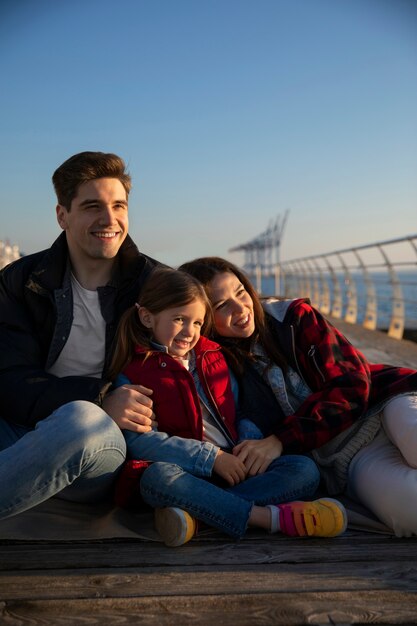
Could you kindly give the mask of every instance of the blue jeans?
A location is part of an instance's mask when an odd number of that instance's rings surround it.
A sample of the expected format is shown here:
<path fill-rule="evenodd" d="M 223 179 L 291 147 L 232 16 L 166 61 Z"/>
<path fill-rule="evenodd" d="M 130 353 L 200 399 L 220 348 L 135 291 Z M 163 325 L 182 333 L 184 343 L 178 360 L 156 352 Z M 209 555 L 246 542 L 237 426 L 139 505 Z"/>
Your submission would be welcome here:
<path fill-rule="evenodd" d="M 310 458 L 296 455 L 281 456 L 272 462 L 265 473 L 248 479 L 232 487 L 220 487 L 205 479 L 197 477 L 174 463 L 159 462 L 153 463 L 144 473 L 141 480 L 141 493 L 144 500 L 154 508 L 174 506 L 184 509 L 198 519 L 237 539 L 243 537 L 247 528 L 249 516 L 253 505 L 277 504 L 312 497 L 318 486 L 320 477 L 318 468 Z"/>
<path fill-rule="evenodd" d="M 160 461 L 172 463 L 177 465 L 196 476 L 205 477 L 211 477 L 214 463 L 219 448 L 210 442 L 206 442 L 174 436 L 170 436 L 165 433 L 154 430 L 143 434 L 139 434 L 128 430 L 123 430 L 128 452 L 128 456 L 134 459 L 141 459 L 156 462 Z"/>
<path fill-rule="evenodd" d="M 79 502 L 91 502 L 99 500 L 107 495 L 114 481 L 117 472 L 125 460 L 126 448 L 124 437 L 117 425 L 101 408 L 87 401 L 75 401 L 62 406 L 47 418 L 38 422 L 34 429 L 16 425 L 0 419 L 0 519 L 10 517 L 26 510 L 56 495 L 67 500 Z"/>

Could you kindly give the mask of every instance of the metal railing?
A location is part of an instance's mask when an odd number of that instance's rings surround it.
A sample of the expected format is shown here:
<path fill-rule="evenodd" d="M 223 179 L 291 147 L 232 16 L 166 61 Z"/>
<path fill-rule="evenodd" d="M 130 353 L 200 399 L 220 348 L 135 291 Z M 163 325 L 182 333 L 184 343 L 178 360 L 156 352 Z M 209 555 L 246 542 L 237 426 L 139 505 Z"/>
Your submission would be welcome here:
<path fill-rule="evenodd" d="M 411 235 L 406 237 L 338 250 L 327 253 L 298 258 L 283 262 L 273 268 L 251 268 L 251 272 L 255 284 L 262 295 L 280 294 L 287 298 L 308 297 L 314 306 L 324 313 L 351 323 L 360 323 L 366 328 L 387 330 L 389 336 L 402 340 L 406 330 L 417 330 L 417 235 Z"/>

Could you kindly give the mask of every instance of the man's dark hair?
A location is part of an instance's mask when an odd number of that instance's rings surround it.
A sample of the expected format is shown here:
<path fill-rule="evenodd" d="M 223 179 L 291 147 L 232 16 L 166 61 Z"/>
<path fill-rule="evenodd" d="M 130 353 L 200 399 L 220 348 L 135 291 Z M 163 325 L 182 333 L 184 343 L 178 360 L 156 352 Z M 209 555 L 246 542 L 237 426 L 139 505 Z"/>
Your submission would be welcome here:
<path fill-rule="evenodd" d="M 62 164 L 53 174 L 52 180 L 59 204 L 70 210 L 72 201 L 76 196 L 80 185 L 89 181 L 101 178 L 117 178 L 122 184 L 128 196 L 131 189 L 131 176 L 127 173 L 124 161 L 118 156 L 112 153 L 95 152 L 85 151 L 77 154 L 71 157 Z"/>

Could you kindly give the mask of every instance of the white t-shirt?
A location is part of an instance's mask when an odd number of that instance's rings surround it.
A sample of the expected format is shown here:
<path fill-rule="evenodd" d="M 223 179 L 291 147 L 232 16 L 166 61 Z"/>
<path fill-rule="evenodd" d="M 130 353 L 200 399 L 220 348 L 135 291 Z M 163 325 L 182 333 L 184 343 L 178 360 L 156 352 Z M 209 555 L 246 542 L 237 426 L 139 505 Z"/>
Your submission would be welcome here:
<path fill-rule="evenodd" d="M 59 377 L 70 376 L 83 376 L 101 378 L 104 365 L 105 353 L 105 337 L 106 323 L 101 313 L 98 292 L 88 290 L 82 287 L 71 273 L 71 281 L 73 296 L 73 322 L 68 339 L 58 358 L 48 371 L 52 374 Z"/>

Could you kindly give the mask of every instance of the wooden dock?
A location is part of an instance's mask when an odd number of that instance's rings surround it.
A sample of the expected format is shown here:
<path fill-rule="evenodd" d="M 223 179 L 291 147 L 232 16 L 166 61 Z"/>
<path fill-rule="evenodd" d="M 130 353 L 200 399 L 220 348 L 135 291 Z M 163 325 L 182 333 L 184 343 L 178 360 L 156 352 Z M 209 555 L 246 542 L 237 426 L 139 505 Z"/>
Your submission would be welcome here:
<path fill-rule="evenodd" d="M 235 543 L 215 532 L 204 533 L 181 548 L 171 549 L 156 541 L 136 539 L 122 539 L 87 541 L 28 541 L 0 539 L 0 626 L 92 625 L 97 624 L 126 625 L 184 625 L 188 624 L 253 626 L 282 625 L 417 624 L 417 538 L 398 539 L 387 534 L 349 530 L 343 536 L 333 539 L 293 539 L 251 531 L 244 540 Z M 417 344 L 392 340 L 377 332 L 368 331 L 336 321 L 341 330 L 373 360 L 402 364 L 417 368 Z"/>

